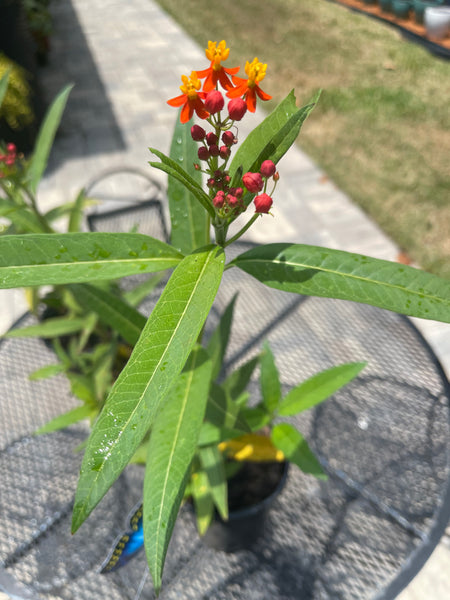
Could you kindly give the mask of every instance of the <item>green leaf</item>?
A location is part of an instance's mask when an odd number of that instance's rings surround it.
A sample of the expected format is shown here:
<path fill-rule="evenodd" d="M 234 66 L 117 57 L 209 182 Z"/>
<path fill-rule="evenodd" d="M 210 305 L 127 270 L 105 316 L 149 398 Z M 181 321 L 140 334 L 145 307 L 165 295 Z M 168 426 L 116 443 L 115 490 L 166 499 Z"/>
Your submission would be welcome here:
<path fill-rule="evenodd" d="M 240 414 L 247 424 L 251 432 L 259 431 L 260 430 L 272 421 L 271 414 L 268 413 L 266 409 L 260 406 L 247 408 L 247 407 L 242 409 Z"/>
<path fill-rule="evenodd" d="M 79 232 L 83 216 L 83 211 L 85 203 L 87 199 L 85 189 L 81 189 L 77 196 L 73 205 L 70 212 L 68 227 L 68 232 Z"/>
<path fill-rule="evenodd" d="M 134 288 L 123 293 L 123 297 L 130 305 L 134 307 L 138 307 L 145 298 L 153 291 L 163 278 L 163 274 L 159 274 L 150 277 L 141 283 L 135 286 Z"/>
<path fill-rule="evenodd" d="M 0 236 L 0 288 L 42 285 L 54 285 L 111 279 L 133 274 L 159 271 L 176 266 L 182 260 L 183 256 L 170 246 L 158 240 L 142 234 L 116 233 L 71 233 L 67 234 L 36 234 Z"/>
<path fill-rule="evenodd" d="M 311 474 L 320 479 L 327 479 L 327 477 L 314 453 L 312 452 L 303 436 L 291 425 L 285 423 L 281 423 L 273 427 L 271 434 L 271 441 L 278 449 L 282 451 L 286 458 L 291 462 L 297 465 L 303 472 Z"/>
<path fill-rule="evenodd" d="M 230 374 L 222 385 L 224 389 L 234 401 L 244 392 L 259 361 L 261 357 L 257 356 L 245 363 L 240 367 L 236 369 Z"/>
<path fill-rule="evenodd" d="M 97 407 L 94 382 L 90 377 L 82 374 L 68 371 L 66 374 L 71 386 L 71 393 L 93 409 Z"/>
<path fill-rule="evenodd" d="M 64 88 L 57 96 L 48 110 L 38 135 L 32 158 L 28 167 L 28 172 L 29 184 L 31 192 L 35 194 L 39 183 L 46 168 L 48 159 L 53 143 L 55 135 L 60 123 L 61 119 L 68 97 L 73 86 L 69 85 Z"/>
<path fill-rule="evenodd" d="M 362 362 L 348 363 L 331 368 L 313 376 L 289 391 L 279 406 L 278 414 L 282 416 L 291 416 L 308 409 L 320 403 L 325 400 L 357 376 L 368 363 Z"/>
<path fill-rule="evenodd" d="M 55 364 L 47 365 L 32 372 L 28 377 L 30 381 L 36 381 L 42 379 L 49 378 L 61 373 L 63 373 L 66 369 L 65 365 L 60 363 Z"/>
<path fill-rule="evenodd" d="M 33 337 L 52 338 L 75 333 L 82 330 L 85 322 L 83 318 L 59 317 L 58 317 L 48 319 L 41 323 L 17 329 L 11 329 L 0 337 Z"/>
<path fill-rule="evenodd" d="M 91 406 L 87 405 L 83 405 L 56 417 L 34 432 L 37 435 L 53 432 L 65 428 L 82 420 L 89 418 L 94 414 Z"/>
<path fill-rule="evenodd" d="M 206 446 L 214 444 L 218 444 L 223 441 L 234 438 L 249 432 L 248 426 L 242 429 L 236 428 L 229 428 L 216 426 L 206 420 L 202 426 L 198 442 L 199 447 Z"/>
<path fill-rule="evenodd" d="M 185 367 L 170 391 L 162 409 L 156 417 L 148 446 L 147 463 L 144 484 L 144 539 L 149 568 L 158 595 L 161 585 L 161 580 L 166 553 L 180 505 L 182 501 L 186 482 L 189 475 L 189 469 L 197 447 L 197 442 L 205 410 L 211 376 L 211 362 L 204 349 L 197 347 L 191 354 Z"/>
<path fill-rule="evenodd" d="M 0 107 L 1 107 L 8 88 L 8 83 L 10 72 L 11 69 L 8 69 L 4 74 L 0 80 Z"/>
<path fill-rule="evenodd" d="M 228 519 L 228 492 L 223 456 L 217 446 L 200 447 L 199 454 L 200 462 L 208 479 L 210 491 L 215 506 L 219 514 L 224 521 Z"/>
<path fill-rule="evenodd" d="M 35 215 L 28 207 L 15 204 L 15 203 L 7 199 L 0 199 L 0 216 L 5 217 L 21 231 L 28 233 L 43 233 L 43 226 Z"/>
<path fill-rule="evenodd" d="M 84 458 L 76 496 L 73 518 L 73 532 L 80 526 L 116 479 L 132 456 L 152 424 L 162 401 L 183 367 L 200 333 L 218 289 L 224 266 L 224 252 L 216 246 L 210 246 L 185 258 L 173 273 L 152 313 L 126 366 L 121 373 L 111 391 L 92 432 Z"/>
<path fill-rule="evenodd" d="M 95 312 L 100 320 L 122 336 L 125 341 L 134 346 L 138 339 L 146 323 L 146 318 L 140 313 L 119 297 L 108 291 L 92 285 L 86 284 L 79 284 L 69 286 L 76 299 L 83 307 L 86 310 Z"/>
<path fill-rule="evenodd" d="M 233 177 L 238 168 L 242 167 L 244 174 L 248 171 L 257 171 L 264 160 L 270 159 L 276 164 L 294 143 L 300 131 L 302 124 L 313 109 L 318 99 L 318 94 L 310 104 L 298 109 L 293 90 L 288 95 L 261 124 L 251 132 L 240 146 L 235 155 L 229 168 L 230 176 Z"/>
<path fill-rule="evenodd" d="M 178 178 L 168 177 L 168 196 L 171 221 L 171 244 L 184 254 L 189 254 L 194 250 L 207 244 L 209 240 L 209 219 L 208 214 L 196 198 Z M 202 173 L 194 168 L 194 160 L 197 156 L 197 145 L 190 134 L 190 123 L 184 124 L 177 120 L 171 144 L 170 157 L 193 179 L 201 189 L 202 183 Z"/>
<path fill-rule="evenodd" d="M 218 385 L 213 383 L 211 386 L 206 411 L 205 417 L 207 421 L 220 428 L 235 429 L 242 429 L 248 431 L 246 424 L 239 415 L 240 408 L 225 391 L 225 390 Z"/>
<path fill-rule="evenodd" d="M 231 264 L 238 267 L 270 287 L 300 294 L 349 300 L 372 305 L 407 315 L 446 322 L 450 322 L 450 281 L 408 266 L 337 250 L 305 245 L 280 243 L 257 247 L 238 256 Z"/>
<path fill-rule="evenodd" d="M 273 413 L 276 409 L 281 399 L 281 385 L 278 371 L 273 354 L 267 342 L 265 342 L 260 359 L 261 372 L 260 379 L 263 403 L 269 413 Z"/>
<path fill-rule="evenodd" d="M 224 360 L 229 339 L 231 328 L 235 303 L 237 297 L 237 293 L 227 306 L 221 318 L 217 327 L 213 333 L 207 345 L 207 350 L 212 359 L 213 365 L 213 373 L 212 378 L 213 382 L 218 377 Z"/>
<path fill-rule="evenodd" d="M 208 477 L 203 470 L 198 470 L 191 476 L 190 486 L 192 495 L 194 502 L 196 515 L 197 527 L 200 536 L 203 536 L 206 532 L 212 520 L 214 512 L 214 504 L 209 485 Z"/>
<path fill-rule="evenodd" d="M 176 162 L 159 151 L 153 148 L 149 148 L 151 152 L 161 159 L 161 163 L 155 162 L 148 163 L 153 167 L 163 171 L 176 179 L 188 189 L 197 199 L 203 207 L 210 215 L 213 219 L 215 216 L 215 211 L 207 194 L 203 190 L 201 186 Z"/>

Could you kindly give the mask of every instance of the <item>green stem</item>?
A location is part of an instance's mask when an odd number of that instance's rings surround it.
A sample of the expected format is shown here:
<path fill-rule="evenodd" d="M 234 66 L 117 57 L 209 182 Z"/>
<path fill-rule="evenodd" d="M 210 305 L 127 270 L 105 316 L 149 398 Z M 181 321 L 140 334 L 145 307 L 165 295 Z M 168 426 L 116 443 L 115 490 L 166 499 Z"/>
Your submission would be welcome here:
<path fill-rule="evenodd" d="M 30 202 L 31 207 L 37 218 L 42 226 L 45 233 L 54 233 L 54 230 L 50 226 L 40 211 L 37 205 L 36 199 L 27 187 L 20 185 L 21 189 L 24 191 Z"/>
<path fill-rule="evenodd" d="M 247 231 L 260 215 L 260 213 L 255 213 L 247 223 L 241 229 L 241 230 L 228 240 L 224 245 L 224 247 L 225 247 L 236 241 L 238 239 Z"/>

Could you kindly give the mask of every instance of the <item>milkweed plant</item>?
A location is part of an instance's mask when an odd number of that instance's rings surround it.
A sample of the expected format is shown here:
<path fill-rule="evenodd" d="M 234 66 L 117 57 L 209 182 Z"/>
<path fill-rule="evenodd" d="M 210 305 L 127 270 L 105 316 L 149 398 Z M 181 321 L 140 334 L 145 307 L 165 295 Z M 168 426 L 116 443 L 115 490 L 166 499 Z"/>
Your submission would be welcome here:
<path fill-rule="evenodd" d="M 41 286 L 52 286 L 66 312 L 36 326 L 33 333 L 53 337 L 62 366 L 50 366 L 36 377 L 63 371 L 71 378 L 72 390 L 84 404 L 42 428 L 46 432 L 89 417 L 93 427 L 85 448 L 74 505 L 72 530 L 77 531 L 132 459 L 145 462 L 142 520 L 146 554 L 155 589 L 159 593 L 164 562 L 176 516 L 186 494 L 196 499 L 199 532 L 204 533 L 215 511 L 227 519 L 225 460 L 291 461 L 306 472 L 321 478 L 327 477 L 299 431 L 282 419 L 317 405 L 359 374 L 365 362 L 340 365 L 318 374 L 282 395 L 275 359 L 267 342 L 258 356 L 218 383 L 232 323 L 235 299 L 228 305 L 208 343 L 201 343 L 205 323 L 220 285 L 224 269 L 238 269 L 272 289 L 298 294 L 350 300 L 417 317 L 450 322 L 450 282 L 411 267 L 338 250 L 287 242 L 258 245 L 227 261 L 227 249 L 260 219 L 270 219 L 272 207 L 284 202 L 276 194 L 279 161 L 296 140 L 302 125 L 319 98 L 298 109 L 293 91 L 243 140 L 240 136 L 240 121 L 252 117 L 258 103 L 272 98 L 262 88 L 268 66 L 257 59 L 246 63 L 243 77 L 238 76 L 239 67 L 225 67 L 230 51 L 225 42 L 209 42 L 206 49 L 207 67 L 182 76 L 181 93 L 167 101 L 179 110 L 169 157 L 153 147 L 151 166 L 168 174 L 167 194 L 171 219 L 171 244 L 140 233 L 99 233 L 79 231 L 80 214 L 87 200 L 82 191 L 74 203 L 42 215 L 35 196 L 70 89 L 64 89 L 51 105 L 29 162 L 22 158 L 11 144 L 0 148 L 0 213 L 10 224 L 0 236 L 0 288 L 26 287 L 35 304 L 49 297 L 36 295 Z M 124 276 L 159 272 L 173 270 L 148 319 L 135 307 L 155 284 L 147 282 L 124 294 L 116 283 Z M 262 398 L 256 406 L 249 400 L 246 388 L 255 367 L 259 366 Z M 84 347 L 95 326 L 110 333 L 102 338 L 96 361 Z M 100 390 L 91 391 L 86 376 L 104 369 L 105 360 L 110 368 Z M 113 378 L 111 347 L 116 354 L 125 343 L 130 350 L 123 353 L 125 367 Z M 68 232 L 58 233 L 50 221 L 62 213 L 69 217 Z M 57 338 L 62 333 L 77 336 L 67 352 Z M 86 370 L 78 380 L 71 365 L 76 358 Z M 7 77 L 0 82 L 0 102 L 7 86 Z M 112 566 L 118 561 L 120 550 L 112 558 Z"/>

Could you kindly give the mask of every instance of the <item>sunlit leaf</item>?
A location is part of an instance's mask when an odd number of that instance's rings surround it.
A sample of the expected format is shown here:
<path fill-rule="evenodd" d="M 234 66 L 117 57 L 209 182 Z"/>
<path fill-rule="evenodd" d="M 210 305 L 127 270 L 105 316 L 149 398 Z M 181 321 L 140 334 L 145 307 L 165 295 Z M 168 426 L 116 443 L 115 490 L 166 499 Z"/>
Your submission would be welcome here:
<path fill-rule="evenodd" d="M 52 432 L 63 429 L 82 420 L 92 417 L 93 410 L 92 406 L 87 405 L 83 405 L 56 417 L 43 426 L 36 430 L 35 435 L 38 435 Z"/>
<path fill-rule="evenodd" d="M 368 304 L 411 316 L 450 322 L 450 281 L 405 265 L 342 251 L 306 245 L 278 243 L 254 248 L 238 256 L 232 263 L 270 287 L 289 292 L 294 292 L 306 295 L 344 299 Z"/>
<path fill-rule="evenodd" d="M 181 181 L 173 177 L 168 177 L 168 191 L 167 191 L 171 221 L 171 244 L 184 254 L 190 253 L 194 250 L 207 244 L 209 240 L 209 218 L 208 213 L 193 193 L 189 191 Z M 195 169 L 193 159 L 197 152 L 197 145 L 192 138 L 190 131 L 191 123 L 183 124 L 178 119 L 174 130 L 170 152 L 170 158 L 174 161 L 201 187 L 202 183 L 202 172 Z"/>
<path fill-rule="evenodd" d="M 160 590 L 162 573 L 167 549 L 181 502 L 190 466 L 196 450 L 198 438 L 205 410 L 211 376 L 211 362 L 204 349 L 197 347 L 191 354 L 185 367 L 168 394 L 163 409 L 159 411 L 152 429 L 148 446 L 147 462 L 144 485 L 144 537 L 147 557 L 156 592 Z"/>
<path fill-rule="evenodd" d="M 278 414 L 282 416 L 291 416 L 308 409 L 320 403 L 328 398 L 338 390 L 357 376 L 367 363 L 363 362 L 345 364 L 334 367 L 313 376 L 297 386 L 290 390 L 281 403 L 278 410 Z"/>
<path fill-rule="evenodd" d="M 313 109 L 318 99 L 318 94 L 310 104 L 298 109 L 294 93 L 292 90 L 288 95 L 246 138 L 240 146 L 234 157 L 230 166 L 229 171 L 232 178 L 238 168 L 242 167 L 243 173 L 250 171 L 257 171 L 264 160 L 270 159 L 276 164 L 294 143 L 300 131 L 302 124 Z"/>
<path fill-rule="evenodd" d="M 69 85 L 62 90 L 55 99 L 49 109 L 41 126 L 31 160 L 28 169 L 29 186 L 32 193 L 36 193 L 37 187 L 46 168 L 50 151 L 52 147 L 55 135 L 60 123 L 62 116 L 68 97 L 73 86 Z"/>
<path fill-rule="evenodd" d="M 195 344 L 216 295 L 224 267 L 224 253 L 216 246 L 210 246 L 185 258 L 173 273 L 151 315 L 128 362 L 113 387 L 92 432 L 83 462 L 75 502 L 73 521 L 73 531 L 79 527 L 116 479 L 131 458 L 153 422 L 163 399 L 178 376 Z"/>
<path fill-rule="evenodd" d="M 71 233 L 69 234 L 35 234 L 0 236 L 0 288 L 7 288 L 40 285 L 54 285 L 112 279 L 133 274 L 159 271 L 174 267 L 182 260 L 183 256 L 170 246 L 161 241 L 142 234 L 116 233 Z"/>
<path fill-rule="evenodd" d="M 327 479 L 327 475 L 323 470 L 318 460 L 309 447 L 306 441 L 297 429 L 288 423 L 281 423 L 274 426 L 271 433 L 271 439 L 273 443 L 278 449 L 282 451 L 286 458 L 292 463 L 296 464 L 303 472 L 311 474 L 320 479 Z"/>

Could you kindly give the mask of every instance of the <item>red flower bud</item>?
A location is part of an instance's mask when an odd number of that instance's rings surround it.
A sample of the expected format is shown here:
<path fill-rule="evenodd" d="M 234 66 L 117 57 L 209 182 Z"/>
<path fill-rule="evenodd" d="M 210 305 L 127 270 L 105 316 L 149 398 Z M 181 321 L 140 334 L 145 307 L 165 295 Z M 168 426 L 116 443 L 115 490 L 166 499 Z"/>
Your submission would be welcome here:
<path fill-rule="evenodd" d="M 230 153 L 231 152 L 229 147 L 225 145 L 224 145 L 220 147 L 220 154 L 221 158 L 225 159 L 229 157 Z"/>
<path fill-rule="evenodd" d="M 206 109 L 210 114 L 214 114 L 222 110 L 224 106 L 224 100 L 223 96 L 221 92 L 217 90 L 213 90 L 208 93 L 205 100 L 205 105 Z"/>
<path fill-rule="evenodd" d="M 216 145 L 218 141 L 218 138 L 216 134 L 212 132 L 209 132 L 206 136 L 206 141 L 209 146 L 214 145 Z"/>
<path fill-rule="evenodd" d="M 239 205 L 239 199 L 235 196 L 229 193 L 226 197 L 227 203 L 230 207 L 230 208 L 234 208 Z"/>
<path fill-rule="evenodd" d="M 281 178 L 280 177 L 278 170 L 273 176 L 273 180 L 276 181 L 277 181 Z"/>
<path fill-rule="evenodd" d="M 6 147 L 7 152 L 13 154 L 17 153 L 16 152 L 16 147 L 14 143 L 8 143 Z"/>
<path fill-rule="evenodd" d="M 275 174 L 276 170 L 276 167 L 274 163 L 270 160 L 266 160 L 261 164 L 260 171 L 260 172 L 262 176 L 267 178 L 271 177 Z"/>
<path fill-rule="evenodd" d="M 239 98 L 233 98 L 228 104 L 228 109 L 229 117 L 234 121 L 240 121 L 246 113 L 247 109 L 247 104 L 243 99 L 238 97 Z"/>
<path fill-rule="evenodd" d="M 222 140 L 225 145 L 230 147 L 232 145 L 235 143 L 235 137 L 233 133 L 229 130 L 227 131 L 225 131 L 222 135 Z"/>
<path fill-rule="evenodd" d="M 262 190 L 264 186 L 264 182 L 260 173 L 247 172 L 243 177 L 243 182 L 248 191 L 252 193 L 256 193 Z"/>
<path fill-rule="evenodd" d="M 223 191 L 218 191 L 216 195 L 213 200 L 213 204 L 215 208 L 222 208 L 224 204 L 225 200 L 225 195 Z"/>
<path fill-rule="evenodd" d="M 256 213 L 268 213 L 273 203 L 272 198 L 268 194 L 264 193 L 255 197 L 254 201 Z"/>
<path fill-rule="evenodd" d="M 219 147 L 215 144 L 214 144 L 209 147 L 209 149 L 210 155 L 214 157 L 219 155 L 220 153 Z"/>
<path fill-rule="evenodd" d="M 205 161 L 209 159 L 210 158 L 210 154 L 207 148 L 203 146 L 201 146 L 198 150 L 198 158 Z"/>
<path fill-rule="evenodd" d="M 191 135 L 193 140 L 196 141 L 202 141 L 205 137 L 206 133 L 204 129 L 201 126 L 197 125 L 193 125 L 191 128 Z"/>

